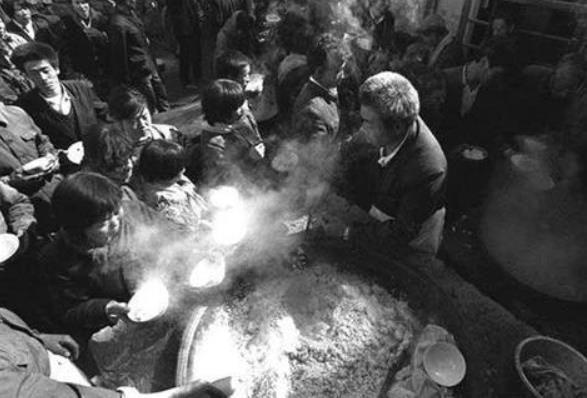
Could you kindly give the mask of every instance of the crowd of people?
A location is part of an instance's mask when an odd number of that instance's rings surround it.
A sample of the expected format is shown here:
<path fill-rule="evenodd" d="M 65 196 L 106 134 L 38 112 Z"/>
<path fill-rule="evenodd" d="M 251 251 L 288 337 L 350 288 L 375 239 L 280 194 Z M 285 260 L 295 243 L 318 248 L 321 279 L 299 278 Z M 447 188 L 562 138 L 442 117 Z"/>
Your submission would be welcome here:
<path fill-rule="evenodd" d="M 245 191 L 276 189 L 294 179 L 306 205 L 324 199 L 311 186 L 324 183 L 354 210 L 321 220 L 324 234 L 396 256 L 412 254 L 435 257 L 440 246 L 447 210 L 447 163 L 465 145 L 482 147 L 493 161 L 516 145 L 515 135 L 530 134 L 553 144 L 560 155 L 571 153 L 580 160 L 585 158 L 584 111 L 579 109 L 584 99 L 585 60 L 580 52 L 567 54 L 553 67 L 530 65 L 520 56 L 513 19 L 507 14 L 497 14 L 481 47 L 466 53 L 439 15 L 424 17 L 417 32 L 397 31 L 394 15 L 388 8 L 376 17 L 359 9 L 353 11 L 362 28 L 351 35 L 323 1 L 177 0 L 151 3 L 172 30 L 178 53 L 180 82 L 198 87 L 204 120 L 200 131 L 180 131 L 173 126 L 153 123 L 153 115 L 170 109 L 166 88 L 141 12 L 148 6 L 137 0 L 121 0 L 53 2 L 26 0 L 3 0 L 0 17 L 0 177 L 1 231 L 15 234 L 20 240 L 20 250 L 1 266 L 0 279 L 0 329 L 0 396 L 23 397 L 138 397 L 136 390 L 112 391 L 55 382 L 49 378 L 48 350 L 75 359 L 80 353 L 85 371 L 93 371 L 86 346 L 90 335 L 126 316 L 140 266 L 156 253 L 140 251 L 150 244 L 135 245 L 137 229 L 154 224 L 167 236 L 200 233 L 209 206 L 202 194 L 205 189 L 236 183 Z M 163 392 L 158 396 L 227 396 L 227 392 L 208 384 L 196 383 Z M 262 87 L 252 76 L 256 72 L 265 75 Z M 82 146 L 83 160 L 71 155 Z M 161 236 L 152 236 L 154 248 Z M 581 177 L 573 183 L 583 187 Z"/>

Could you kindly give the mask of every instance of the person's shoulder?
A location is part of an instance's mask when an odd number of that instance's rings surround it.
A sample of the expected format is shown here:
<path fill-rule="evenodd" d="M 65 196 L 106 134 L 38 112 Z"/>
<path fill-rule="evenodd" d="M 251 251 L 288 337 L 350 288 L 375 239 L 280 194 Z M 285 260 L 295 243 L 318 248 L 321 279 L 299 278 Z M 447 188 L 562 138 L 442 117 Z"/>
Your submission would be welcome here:
<path fill-rule="evenodd" d="M 159 218 L 158 214 L 145 203 L 137 198 L 135 193 L 135 200 L 122 200 L 122 206 L 125 216 L 123 218 L 133 224 L 142 225 L 151 225 L 157 223 Z"/>
<path fill-rule="evenodd" d="M 77 252 L 65 242 L 65 239 L 62 233 L 58 233 L 55 237 L 41 248 L 37 255 L 37 260 L 42 272 L 49 272 L 51 273 L 70 268 L 72 264 L 71 258 L 75 256 Z"/>
<path fill-rule="evenodd" d="M 158 124 L 154 123 L 151 125 L 156 134 L 156 139 L 163 139 L 165 140 L 176 141 L 178 137 L 181 133 L 175 126 L 167 124 Z"/>
<path fill-rule="evenodd" d="M 120 13 L 114 13 L 110 15 L 109 20 L 109 25 L 119 28 L 127 27 L 130 23 L 130 22 L 127 17 Z"/>
<path fill-rule="evenodd" d="M 416 165 L 426 171 L 426 173 L 446 173 L 447 169 L 447 162 L 446 157 L 439 143 L 429 128 L 422 119 L 418 118 L 419 128 L 419 132 L 413 144 L 414 155 L 412 159 Z"/>
<path fill-rule="evenodd" d="M 28 112 L 38 109 L 44 102 L 43 98 L 42 98 L 38 89 L 34 87 L 33 89 L 24 93 L 20 95 L 15 105 L 22 108 Z"/>
<path fill-rule="evenodd" d="M 29 329 L 28 325 L 15 313 L 6 308 L 0 307 L 0 323 L 5 323 L 9 326 L 15 326 L 19 328 Z"/>
<path fill-rule="evenodd" d="M 70 11 L 61 16 L 61 21 L 66 24 L 70 24 L 75 23 L 76 19 L 75 14 L 74 16 L 73 10 L 70 10 Z"/>
<path fill-rule="evenodd" d="M 317 95 L 309 98 L 297 108 L 295 113 L 300 119 L 307 118 L 314 118 L 331 120 L 334 118 L 338 118 L 338 105 L 334 102 L 330 101 L 319 95 Z"/>
<path fill-rule="evenodd" d="M 311 85 L 309 80 L 306 80 L 306 81 L 302 86 L 298 94 L 295 99 L 294 104 L 294 109 L 298 109 L 302 107 L 313 95 Z"/>
<path fill-rule="evenodd" d="M 6 24 L 6 28 L 9 32 L 14 29 L 18 28 L 18 27 L 14 21 L 14 20 L 10 19 Z"/>
<path fill-rule="evenodd" d="M 84 91 L 88 92 L 93 90 L 93 85 L 89 80 L 81 79 L 75 79 L 71 80 L 67 80 L 61 82 L 68 90 L 73 91 L 78 91 L 76 92 Z"/>
<path fill-rule="evenodd" d="M 28 100 L 24 96 L 19 98 L 19 100 L 16 105 L 5 105 L 0 108 L 0 113 L 4 116 L 2 117 L 8 118 L 13 117 L 22 119 L 23 118 L 27 119 L 31 119 L 31 116 L 27 113 L 26 109 L 26 105 L 31 101 Z M 21 102 L 22 99 L 22 104 Z"/>

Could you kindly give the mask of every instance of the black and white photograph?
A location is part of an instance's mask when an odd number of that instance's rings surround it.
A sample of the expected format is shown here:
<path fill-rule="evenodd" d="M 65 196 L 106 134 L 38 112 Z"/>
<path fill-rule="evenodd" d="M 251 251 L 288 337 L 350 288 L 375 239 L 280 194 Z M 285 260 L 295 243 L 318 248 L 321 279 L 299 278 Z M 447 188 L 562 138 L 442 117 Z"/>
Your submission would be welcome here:
<path fill-rule="evenodd" d="M 0 0 L 0 398 L 587 398 L 587 0 Z"/>

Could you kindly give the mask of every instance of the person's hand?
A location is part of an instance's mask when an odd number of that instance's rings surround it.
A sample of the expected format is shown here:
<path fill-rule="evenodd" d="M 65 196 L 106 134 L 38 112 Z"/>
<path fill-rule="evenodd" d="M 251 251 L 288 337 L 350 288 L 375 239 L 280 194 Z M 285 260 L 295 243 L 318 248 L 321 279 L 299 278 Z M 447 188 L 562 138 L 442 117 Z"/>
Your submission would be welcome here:
<path fill-rule="evenodd" d="M 326 237 L 339 239 L 343 239 L 348 226 L 343 220 L 337 217 L 329 215 L 319 216 L 318 223 L 320 228 Z"/>
<path fill-rule="evenodd" d="M 78 358 L 79 354 L 79 346 L 72 337 L 68 335 L 46 334 L 41 334 L 40 336 L 43 341 L 46 348 L 53 353 L 74 360 Z"/>
<path fill-rule="evenodd" d="M 199 381 L 195 381 L 181 386 L 155 393 L 147 394 L 141 394 L 140 397 L 151 398 L 197 398 L 201 397 L 212 398 L 223 398 L 230 397 L 234 392 L 231 376 L 213 382 L 211 383 Z"/>
<path fill-rule="evenodd" d="M 106 314 L 111 321 L 115 321 L 127 315 L 129 311 L 128 303 L 119 302 L 112 300 L 106 304 L 105 309 Z"/>
<path fill-rule="evenodd" d="M 23 165 L 19 168 L 15 170 L 15 177 L 23 179 L 40 177 L 56 170 L 59 166 L 58 158 L 52 154 L 48 154 L 44 156 L 36 159 Z"/>
<path fill-rule="evenodd" d="M 60 165 L 58 156 L 54 154 L 49 154 L 44 157 L 47 158 L 49 163 L 48 167 L 47 172 L 53 172 L 59 169 Z"/>

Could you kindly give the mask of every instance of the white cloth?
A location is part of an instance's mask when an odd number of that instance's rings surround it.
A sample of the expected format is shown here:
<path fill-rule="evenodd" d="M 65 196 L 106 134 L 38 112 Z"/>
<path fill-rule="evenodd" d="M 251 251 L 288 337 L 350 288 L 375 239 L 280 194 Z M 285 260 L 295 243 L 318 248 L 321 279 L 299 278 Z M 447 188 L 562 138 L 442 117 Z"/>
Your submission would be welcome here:
<path fill-rule="evenodd" d="M 91 386 L 90 382 L 80 369 L 70 360 L 68 358 L 55 354 L 50 351 L 47 351 L 50 364 L 50 378 L 59 382 L 75 384 L 88 387 Z"/>
<path fill-rule="evenodd" d="M 30 22 L 25 26 L 22 25 L 15 21 L 14 21 L 16 25 L 20 27 L 22 29 L 34 40 L 36 37 L 33 24 L 32 21 L 28 21 Z"/>
<path fill-rule="evenodd" d="M 142 396 L 141 395 L 137 389 L 132 387 L 120 387 L 116 390 L 122 394 L 123 398 L 139 398 Z"/>
<path fill-rule="evenodd" d="M 313 83 L 320 87 L 327 92 L 333 97 L 338 97 L 338 92 L 336 87 L 332 88 L 327 88 L 321 84 L 312 76 L 310 76 L 309 80 Z"/>

